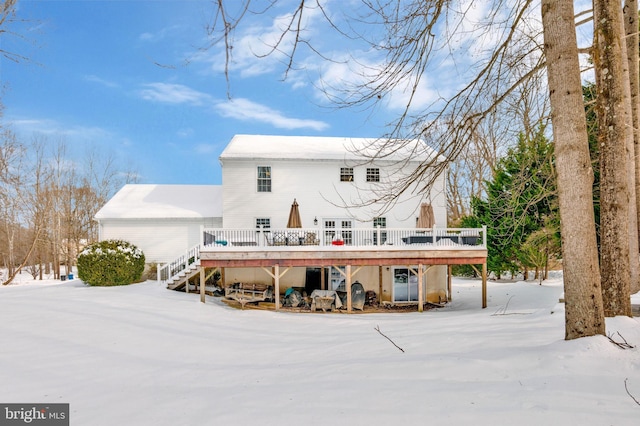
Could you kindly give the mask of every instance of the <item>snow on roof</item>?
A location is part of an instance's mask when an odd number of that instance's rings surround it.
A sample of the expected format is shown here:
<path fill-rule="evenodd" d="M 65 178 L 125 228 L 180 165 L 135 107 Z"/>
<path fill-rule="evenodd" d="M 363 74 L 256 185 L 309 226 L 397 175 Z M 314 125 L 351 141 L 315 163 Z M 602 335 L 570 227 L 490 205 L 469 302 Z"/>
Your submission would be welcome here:
<path fill-rule="evenodd" d="M 95 215 L 95 219 L 131 219 L 154 218 L 199 218 L 222 217 L 222 185 L 168 185 L 146 184 L 127 184 L 110 199 Z"/>
<path fill-rule="evenodd" d="M 435 154 L 434 150 L 421 140 L 406 145 L 398 149 L 399 143 L 391 147 L 386 145 L 387 139 L 334 137 L 294 136 L 252 135 L 235 135 L 220 156 L 220 160 L 235 159 L 274 159 L 339 160 L 361 160 L 372 157 L 379 151 L 383 154 L 376 158 L 392 161 L 406 160 L 423 161 Z"/>

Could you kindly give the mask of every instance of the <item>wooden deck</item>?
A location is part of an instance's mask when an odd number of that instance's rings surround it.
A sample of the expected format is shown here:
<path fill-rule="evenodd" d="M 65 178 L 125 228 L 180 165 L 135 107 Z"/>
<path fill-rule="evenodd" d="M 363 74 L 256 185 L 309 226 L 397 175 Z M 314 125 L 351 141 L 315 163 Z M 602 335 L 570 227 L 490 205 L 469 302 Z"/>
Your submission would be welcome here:
<path fill-rule="evenodd" d="M 280 279 L 290 268 L 299 267 L 322 268 L 339 266 L 345 268 L 343 274 L 347 292 L 347 310 L 351 312 L 350 293 L 352 276 L 358 273 L 362 267 L 376 266 L 380 267 L 401 266 L 410 268 L 418 277 L 418 282 L 423 282 L 423 276 L 431 266 L 472 265 L 482 277 L 482 306 L 486 308 L 487 235 L 486 228 L 386 228 L 374 227 L 337 230 L 312 228 L 260 229 L 253 228 L 241 229 L 207 228 L 203 229 L 201 242 L 171 262 L 157 267 L 158 280 L 169 283 L 185 279 L 187 271 L 195 265 L 200 271 L 200 282 L 205 282 L 205 269 L 212 271 L 228 268 L 260 268 L 272 277 L 276 295 L 280 294 L 279 287 Z M 421 309 L 425 300 L 423 286 L 418 286 L 418 305 Z M 201 286 L 201 301 L 205 299 L 204 286 Z M 276 311 L 280 299 L 276 296 Z M 451 284 L 449 279 L 448 285 L 450 293 Z"/>
<path fill-rule="evenodd" d="M 347 311 L 352 312 L 351 297 L 352 269 L 364 266 L 375 266 L 414 265 L 418 266 L 418 281 L 422 283 L 422 274 L 425 266 L 436 265 L 481 265 L 482 287 L 482 308 L 487 306 L 486 266 L 487 250 L 482 247 L 433 247 L 425 245 L 384 246 L 289 246 L 281 247 L 275 246 L 261 247 L 216 246 L 208 249 L 204 246 L 200 251 L 200 265 L 204 268 L 225 268 L 260 267 L 273 277 L 275 285 L 275 295 L 280 294 L 280 278 L 292 267 L 322 267 L 336 265 L 345 266 L 346 275 Z M 418 301 L 425 301 L 421 286 L 419 286 Z M 279 310 L 279 297 L 275 298 L 275 309 Z M 419 303 L 419 310 L 422 310 L 422 303 Z M 204 301 L 204 293 L 200 297 Z"/>
<path fill-rule="evenodd" d="M 201 265 L 208 267 L 269 267 L 277 265 L 281 267 L 318 267 L 334 265 L 375 266 L 410 265 L 455 265 L 462 264 L 481 265 L 486 263 L 487 250 L 483 248 L 440 247 L 436 248 L 415 245 L 411 247 L 407 246 L 366 246 L 362 247 L 352 246 L 337 246 L 251 247 L 214 247 L 210 249 L 203 247 L 200 252 Z"/>

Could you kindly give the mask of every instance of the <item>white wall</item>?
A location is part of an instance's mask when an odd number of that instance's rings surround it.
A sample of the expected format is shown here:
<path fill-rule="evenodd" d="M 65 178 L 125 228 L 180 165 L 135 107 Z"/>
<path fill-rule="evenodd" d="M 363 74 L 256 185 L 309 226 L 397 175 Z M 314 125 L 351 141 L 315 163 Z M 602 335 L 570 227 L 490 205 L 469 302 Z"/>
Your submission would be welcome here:
<path fill-rule="evenodd" d="M 104 219 L 100 221 L 100 240 L 121 239 L 132 243 L 143 251 L 147 263 L 165 263 L 173 260 L 201 242 L 201 227 L 222 227 L 221 218 L 208 218 L 206 219 L 116 219 L 108 220 Z"/>
<path fill-rule="evenodd" d="M 323 218 L 355 218 L 354 227 L 372 227 L 372 217 L 386 216 L 388 228 L 415 227 L 421 202 L 430 202 L 433 206 L 437 226 L 446 227 L 445 181 L 444 176 L 439 177 L 430 195 L 403 194 L 391 211 L 379 214 L 380 205 L 354 208 L 340 208 L 346 204 L 362 205 L 363 201 L 375 196 L 374 192 L 376 184 L 379 190 L 389 190 L 381 184 L 366 183 L 366 167 L 377 167 L 381 168 L 381 181 L 387 179 L 387 169 L 392 166 L 382 163 L 358 166 L 348 165 L 354 167 L 354 182 L 340 182 L 340 168 L 346 165 L 338 161 L 234 160 L 226 159 L 223 164 L 223 206 L 224 228 L 245 228 L 255 226 L 255 217 L 271 218 L 271 227 L 285 227 L 291 204 L 295 197 L 299 205 L 303 227 L 313 227 L 313 219 L 317 217 L 321 226 Z M 272 178 L 272 193 L 257 193 L 257 166 L 271 166 Z"/>

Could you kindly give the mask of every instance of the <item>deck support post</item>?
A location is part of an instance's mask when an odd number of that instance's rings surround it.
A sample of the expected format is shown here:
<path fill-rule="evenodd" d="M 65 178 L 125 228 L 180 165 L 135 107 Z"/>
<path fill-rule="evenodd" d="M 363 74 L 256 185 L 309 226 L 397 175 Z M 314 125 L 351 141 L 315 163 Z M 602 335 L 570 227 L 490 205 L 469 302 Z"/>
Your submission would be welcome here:
<path fill-rule="evenodd" d="M 378 269 L 378 281 L 379 287 L 378 302 L 381 306 L 382 302 L 383 288 L 383 266 L 379 264 Z"/>
<path fill-rule="evenodd" d="M 447 301 L 450 302 L 452 301 L 452 265 L 447 265 Z"/>
<path fill-rule="evenodd" d="M 352 280 L 351 265 L 345 265 L 346 280 L 347 302 L 347 312 L 352 314 Z"/>
<path fill-rule="evenodd" d="M 486 262 L 482 264 L 482 307 L 483 309 L 487 307 L 487 264 Z"/>
<path fill-rule="evenodd" d="M 206 280 L 205 273 L 205 269 L 204 267 L 200 267 L 199 281 L 200 289 L 200 301 L 205 304 L 205 284 Z"/>
<path fill-rule="evenodd" d="M 424 308 L 424 296 L 423 281 L 424 277 L 423 270 L 423 266 L 422 264 L 418 264 L 418 269 L 417 273 L 418 277 L 418 312 L 423 312 Z"/>
<path fill-rule="evenodd" d="M 280 306 L 280 298 L 279 300 L 280 293 L 280 277 L 279 264 L 275 264 L 273 268 L 275 285 L 274 295 L 275 303 L 275 310 L 278 311 Z"/>
<path fill-rule="evenodd" d="M 286 274 L 292 267 L 288 267 L 280 274 L 280 264 L 276 264 L 271 267 L 271 271 L 264 267 L 261 268 L 272 277 L 272 281 L 274 288 L 275 310 L 279 310 L 280 304 L 280 298 L 279 300 L 280 292 L 280 278 Z"/>

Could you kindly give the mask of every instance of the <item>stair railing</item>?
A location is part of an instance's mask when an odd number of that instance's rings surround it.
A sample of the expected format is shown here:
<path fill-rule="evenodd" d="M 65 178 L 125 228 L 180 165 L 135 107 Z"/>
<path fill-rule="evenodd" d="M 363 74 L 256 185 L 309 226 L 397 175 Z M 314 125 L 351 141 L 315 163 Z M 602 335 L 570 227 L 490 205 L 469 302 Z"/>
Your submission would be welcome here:
<path fill-rule="evenodd" d="M 200 243 L 190 249 L 174 260 L 163 265 L 158 264 L 157 269 L 157 282 L 164 283 L 175 280 L 181 273 L 190 268 L 190 266 L 194 264 L 200 260 Z"/>

